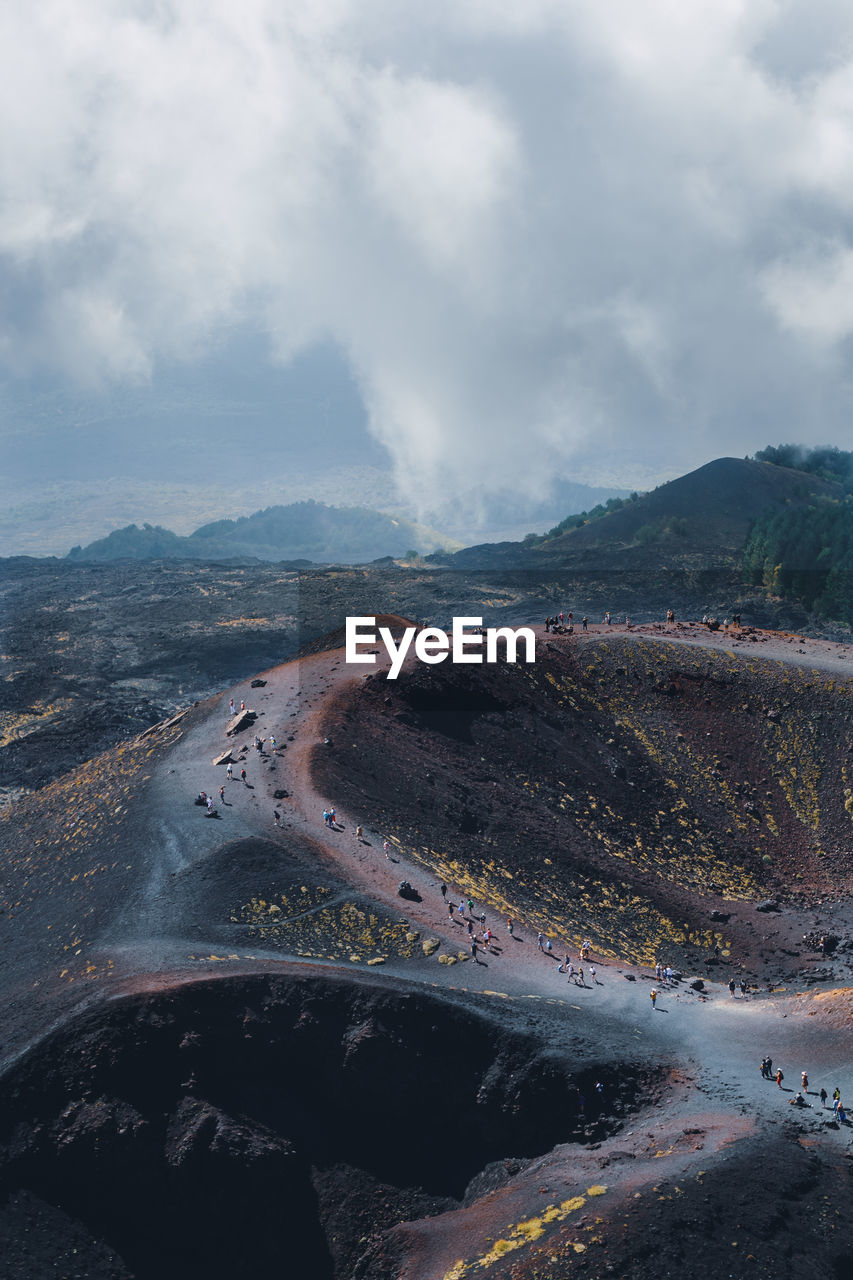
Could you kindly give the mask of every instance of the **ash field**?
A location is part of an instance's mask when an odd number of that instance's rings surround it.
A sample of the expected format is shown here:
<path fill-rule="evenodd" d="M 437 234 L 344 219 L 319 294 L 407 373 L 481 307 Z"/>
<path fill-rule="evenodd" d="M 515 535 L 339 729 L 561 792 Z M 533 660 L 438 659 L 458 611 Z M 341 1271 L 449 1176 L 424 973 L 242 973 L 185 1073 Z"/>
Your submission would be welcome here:
<path fill-rule="evenodd" d="M 738 596 L 721 576 L 630 580 L 365 568 L 298 574 L 276 566 L 88 566 L 5 562 L 2 857 L 4 1022 L 0 1050 L 0 1274 L 17 1277 L 282 1276 L 323 1280 L 563 1280 L 567 1277 L 848 1277 L 850 1270 L 851 1127 L 832 1118 L 832 1091 L 853 1098 L 850 886 L 853 876 L 853 671 L 849 647 L 786 628 L 793 620 Z M 528 624 L 562 608 L 594 620 L 587 633 L 537 635 L 537 662 L 476 667 L 405 665 L 399 679 L 345 663 L 340 628 L 347 614 L 386 613 L 388 626 L 481 613 L 487 623 Z M 745 627 L 712 633 L 692 622 L 662 623 L 668 607 L 685 619 L 721 606 L 743 614 Z M 603 608 L 630 613 L 633 624 L 601 625 Z M 763 1078 L 758 1065 L 769 1054 L 784 1079 Z M 791 1105 L 806 1071 L 805 1107 Z M 576 973 L 557 970 L 567 952 Z"/>

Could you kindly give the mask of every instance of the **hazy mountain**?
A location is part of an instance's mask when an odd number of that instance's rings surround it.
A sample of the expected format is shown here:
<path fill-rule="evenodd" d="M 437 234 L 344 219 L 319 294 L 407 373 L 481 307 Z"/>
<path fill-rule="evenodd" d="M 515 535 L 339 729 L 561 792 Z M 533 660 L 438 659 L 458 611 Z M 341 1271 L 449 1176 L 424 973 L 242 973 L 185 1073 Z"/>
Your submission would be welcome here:
<path fill-rule="evenodd" d="M 251 558 L 268 561 L 296 561 L 362 563 L 386 556 L 403 557 L 410 549 L 424 553 L 450 545 L 448 540 L 421 525 L 362 507 L 339 508 L 312 501 L 271 507 L 247 517 L 220 520 L 201 527 L 185 537 L 157 525 L 130 525 L 84 547 L 72 548 L 70 559 L 93 561 L 128 559 L 142 560 L 172 558 L 212 560 Z"/>

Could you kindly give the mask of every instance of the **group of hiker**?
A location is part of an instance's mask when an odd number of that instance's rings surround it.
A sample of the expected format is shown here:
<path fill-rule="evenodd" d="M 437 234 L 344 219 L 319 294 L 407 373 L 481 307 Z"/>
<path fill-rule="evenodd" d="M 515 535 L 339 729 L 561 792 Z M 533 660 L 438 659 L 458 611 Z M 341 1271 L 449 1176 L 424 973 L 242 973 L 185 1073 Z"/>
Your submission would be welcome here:
<path fill-rule="evenodd" d="M 486 912 L 475 909 L 474 899 L 461 897 L 457 904 L 455 898 L 448 899 L 448 885 L 441 881 L 440 890 L 450 921 L 459 918 L 459 922 L 465 924 L 472 955 L 475 959 L 480 946 L 495 955 L 500 954 L 501 948 L 492 929 L 486 925 Z M 566 981 L 582 988 L 586 986 L 584 969 L 580 963 L 576 969 L 568 949 L 561 958 L 557 959 L 557 972 L 568 977 Z M 548 958 L 555 959 L 553 941 L 540 930 L 537 934 L 537 949 Z M 589 962 L 592 944 L 590 939 L 585 939 L 579 949 L 578 962 Z M 515 919 L 507 915 L 505 924 L 508 935 L 518 941 L 515 931 Z M 593 986 L 597 985 L 597 970 L 593 964 L 588 971 Z"/>
<path fill-rule="evenodd" d="M 278 754 L 278 743 L 274 735 L 270 734 L 267 739 L 254 734 L 253 747 L 260 761 L 268 758 L 268 752 Z M 194 803 L 205 806 L 208 817 L 219 817 L 218 811 L 212 794 L 201 790 Z M 229 704 L 229 720 L 240 715 L 246 710 L 245 701 L 241 701 L 238 709 L 232 697 Z M 228 758 L 226 766 L 226 778 L 229 783 L 235 780 L 235 763 Z M 237 762 L 239 769 L 239 779 L 243 786 L 247 785 L 247 772 L 243 758 Z M 219 803 L 225 805 L 225 784 L 218 786 Z M 274 809 L 274 821 L 276 826 L 280 825 L 281 815 L 279 811 Z M 241 747 L 241 753 L 248 752 L 248 746 Z"/>
<path fill-rule="evenodd" d="M 556 634 L 574 634 L 573 612 L 566 613 L 562 612 L 552 617 L 546 615 L 545 622 L 545 633 L 552 632 Z M 588 627 L 588 618 L 584 616 L 581 623 L 583 631 L 587 631 Z"/>
<path fill-rule="evenodd" d="M 779 1090 L 783 1089 L 784 1072 L 778 1067 L 774 1074 L 772 1058 L 768 1056 L 761 1059 L 760 1068 L 760 1073 L 763 1078 L 775 1081 Z M 789 1101 L 789 1105 L 800 1107 L 808 1107 L 812 1105 L 805 1100 L 809 1094 L 809 1081 L 807 1071 L 802 1071 L 801 1076 L 801 1087 Z M 836 1086 L 832 1094 L 832 1109 L 834 1121 L 839 1124 L 847 1124 L 847 1115 L 841 1099 L 840 1089 Z M 811 1095 L 819 1098 L 822 1110 L 826 1108 L 829 1095 L 823 1086 L 819 1091 L 811 1091 Z"/>
<path fill-rule="evenodd" d="M 558 634 L 574 634 L 573 612 L 566 613 L 562 611 L 558 614 L 545 617 L 545 633 L 552 632 Z M 722 626 L 726 631 L 731 626 L 742 628 L 741 614 L 737 613 L 723 619 L 722 624 L 719 619 L 706 614 L 702 618 L 702 624 L 712 630 L 717 630 Z M 676 625 L 676 615 L 674 610 L 670 608 L 666 610 L 666 625 Z M 613 625 L 612 611 L 606 610 L 601 623 L 608 628 Z M 588 631 L 589 617 L 584 616 L 581 621 L 582 631 Z M 631 619 L 625 614 L 624 623 L 626 629 L 631 629 Z"/>

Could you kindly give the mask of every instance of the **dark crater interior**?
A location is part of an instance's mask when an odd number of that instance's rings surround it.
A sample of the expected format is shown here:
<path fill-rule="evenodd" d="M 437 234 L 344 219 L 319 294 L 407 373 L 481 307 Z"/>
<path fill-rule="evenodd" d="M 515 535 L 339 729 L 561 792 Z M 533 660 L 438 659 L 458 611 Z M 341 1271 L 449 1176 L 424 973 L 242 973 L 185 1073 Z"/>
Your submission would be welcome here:
<path fill-rule="evenodd" d="M 533 1038 L 449 1001 L 366 983 L 359 986 L 316 978 L 257 977 L 212 981 L 113 1001 L 37 1046 L 6 1078 L 0 1121 L 0 1244 L 9 1244 L 0 1273 L 21 1276 L 52 1274 L 51 1253 L 78 1257 L 80 1276 L 233 1277 L 266 1268 L 321 1280 L 369 1275 L 368 1255 L 378 1233 L 402 1220 L 439 1213 L 498 1185 L 536 1156 L 565 1141 L 590 1141 L 616 1129 L 627 1112 L 659 1095 L 663 1078 L 627 1063 L 571 1066 Z M 604 1084 L 606 1107 L 599 1107 L 595 1084 Z"/>
<path fill-rule="evenodd" d="M 474 743 L 473 729 L 476 722 L 485 716 L 505 711 L 508 705 L 485 688 L 475 686 L 461 678 L 454 679 L 452 674 L 440 681 L 436 680 L 426 681 L 422 686 L 412 681 L 401 684 L 399 692 L 404 709 L 399 712 L 397 718 L 423 729 L 466 743 Z"/>

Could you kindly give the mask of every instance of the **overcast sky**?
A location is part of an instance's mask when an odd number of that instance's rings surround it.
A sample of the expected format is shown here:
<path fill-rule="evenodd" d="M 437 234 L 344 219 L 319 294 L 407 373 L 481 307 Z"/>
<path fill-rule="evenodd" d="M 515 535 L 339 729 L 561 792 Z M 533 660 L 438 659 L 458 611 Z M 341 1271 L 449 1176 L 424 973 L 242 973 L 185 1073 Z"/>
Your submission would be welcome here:
<path fill-rule="evenodd" d="M 53 400 L 159 394 L 176 370 L 202 387 L 221 354 L 249 341 L 257 367 L 271 363 L 269 394 L 287 399 L 288 377 L 299 370 L 299 394 L 329 405 L 327 384 L 352 389 L 335 422 L 341 449 L 371 435 L 387 452 L 414 501 L 480 484 L 538 489 L 552 473 L 629 486 L 675 475 L 722 454 L 740 455 L 779 441 L 849 443 L 853 274 L 853 8 L 826 0 L 527 0 L 513 7 L 504 0 L 292 0 L 76 0 L 6 0 L 0 12 L 0 349 L 5 381 L 0 430 L 8 442 L 29 431 L 33 400 L 47 388 Z M 144 428 L 133 414 L 109 418 L 117 469 L 133 466 Z M 73 417 L 52 409 L 40 455 L 62 457 Z M 271 425 L 259 415 L 245 427 L 244 447 L 267 448 Z M 285 423 L 276 442 L 300 458 L 300 430 Z M 145 456 L 167 467 L 166 442 L 155 434 Z"/>

